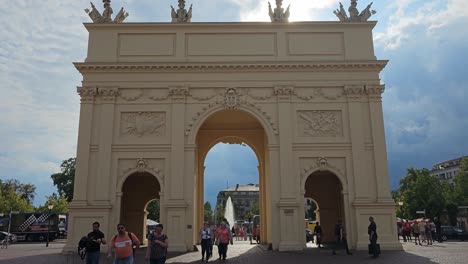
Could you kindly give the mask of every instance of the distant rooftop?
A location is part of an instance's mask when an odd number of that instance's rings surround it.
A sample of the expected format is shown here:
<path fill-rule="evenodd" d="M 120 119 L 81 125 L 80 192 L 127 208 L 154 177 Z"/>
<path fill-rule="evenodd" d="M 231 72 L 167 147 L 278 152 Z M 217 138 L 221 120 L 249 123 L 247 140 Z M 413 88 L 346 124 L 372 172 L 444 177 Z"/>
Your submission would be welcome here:
<path fill-rule="evenodd" d="M 433 171 L 447 169 L 447 168 L 459 166 L 462 159 L 464 158 L 468 158 L 468 156 L 465 156 L 461 157 L 454 159 L 438 163 L 433 165 L 432 168 Z"/>
<path fill-rule="evenodd" d="M 224 190 L 222 191 L 255 191 L 259 191 L 259 184 L 255 184 L 251 183 L 246 185 L 241 185 L 237 184 L 237 185 Z"/>

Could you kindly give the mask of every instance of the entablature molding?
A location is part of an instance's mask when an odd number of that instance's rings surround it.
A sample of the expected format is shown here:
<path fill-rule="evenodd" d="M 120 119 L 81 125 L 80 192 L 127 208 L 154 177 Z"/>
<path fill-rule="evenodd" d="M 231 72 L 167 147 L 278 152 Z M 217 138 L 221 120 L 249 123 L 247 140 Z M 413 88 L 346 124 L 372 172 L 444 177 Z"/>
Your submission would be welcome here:
<path fill-rule="evenodd" d="M 216 63 L 84 63 L 78 62 L 74 64 L 77 70 L 83 74 L 90 72 L 125 72 L 129 73 L 140 72 L 227 72 L 296 72 L 300 71 L 309 72 L 381 72 L 387 63 L 387 60 L 377 60 L 373 61 L 363 61 L 341 62 L 343 61 L 292 63 L 226 63 L 222 64 Z"/>

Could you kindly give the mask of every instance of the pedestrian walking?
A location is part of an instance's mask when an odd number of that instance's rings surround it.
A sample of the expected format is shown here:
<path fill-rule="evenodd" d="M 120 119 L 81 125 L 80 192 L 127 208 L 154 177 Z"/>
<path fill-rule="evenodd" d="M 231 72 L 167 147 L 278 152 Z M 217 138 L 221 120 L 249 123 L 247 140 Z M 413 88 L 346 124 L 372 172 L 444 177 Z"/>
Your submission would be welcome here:
<path fill-rule="evenodd" d="M 103 233 L 99 230 L 100 226 L 100 222 L 94 222 L 92 225 L 92 232 L 88 233 L 87 237 L 88 239 L 88 244 L 86 248 L 87 255 L 86 258 L 86 263 L 89 264 L 99 264 L 100 254 L 100 246 L 101 244 L 105 245 L 106 244 L 106 240 L 104 238 L 104 233 Z"/>
<path fill-rule="evenodd" d="M 422 240 L 422 243 L 426 242 L 427 244 L 426 239 L 426 224 L 424 220 L 425 219 L 421 220 L 418 224 L 418 225 L 420 240 Z"/>
<path fill-rule="evenodd" d="M 380 247 L 377 243 L 378 236 L 377 233 L 377 227 L 373 217 L 371 215 L 369 218 L 370 225 L 369 223 L 368 230 L 369 239 L 370 243 L 369 248 L 369 252 L 372 256 L 373 258 L 377 258 L 380 254 Z"/>
<path fill-rule="evenodd" d="M 219 242 L 218 246 L 219 252 L 219 259 L 224 261 L 227 257 L 228 245 L 231 241 L 231 245 L 232 243 L 230 235 L 230 229 L 226 227 L 226 223 L 223 221 L 220 226 L 216 231 L 216 237 Z"/>
<path fill-rule="evenodd" d="M 341 220 L 338 220 L 338 222 L 335 226 L 335 243 L 332 249 L 332 255 L 336 255 L 336 250 L 342 246 L 345 248 L 346 252 L 348 255 L 352 255 L 353 254 L 349 251 L 348 242 L 347 244 L 346 234 L 343 226 Z"/>
<path fill-rule="evenodd" d="M 322 228 L 319 223 L 320 222 L 317 222 L 315 228 L 314 226 L 314 231 L 316 238 L 316 245 L 319 247 L 317 248 L 321 248 L 322 234 Z"/>
<path fill-rule="evenodd" d="M 260 225 L 257 225 L 256 240 L 257 244 L 260 244 Z"/>
<path fill-rule="evenodd" d="M 415 245 L 418 245 L 419 242 L 419 245 L 421 245 L 420 234 L 418 224 L 419 223 L 415 222 L 412 225 L 412 229 L 415 242 Z"/>
<path fill-rule="evenodd" d="M 117 227 L 118 232 L 111 241 L 109 252 L 107 257 L 110 258 L 112 257 L 112 252 L 114 252 L 115 257 L 114 264 L 134 264 L 134 250 L 140 246 L 140 242 L 136 236 L 133 233 L 127 232 L 124 224 L 118 224 Z"/>
<path fill-rule="evenodd" d="M 434 218 L 434 222 L 436 229 L 436 233 L 437 241 L 440 243 L 444 242 L 442 241 L 441 228 L 441 224 L 442 226 L 440 219 L 439 221 L 438 217 L 436 217 Z"/>
<path fill-rule="evenodd" d="M 201 261 L 203 262 L 204 261 L 208 262 L 211 255 L 212 235 L 210 227 L 208 222 L 205 222 L 203 227 L 200 231 L 200 235 L 202 252 L 202 257 Z"/>
<path fill-rule="evenodd" d="M 167 235 L 162 233 L 163 229 L 163 224 L 157 224 L 154 232 L 149 235 L 148 240 L 148 246 L 146 251 L 145 260 L 150 262 L 150 264 L 165 264 L 167 256 L 167 251 L 169 244 Z"/>

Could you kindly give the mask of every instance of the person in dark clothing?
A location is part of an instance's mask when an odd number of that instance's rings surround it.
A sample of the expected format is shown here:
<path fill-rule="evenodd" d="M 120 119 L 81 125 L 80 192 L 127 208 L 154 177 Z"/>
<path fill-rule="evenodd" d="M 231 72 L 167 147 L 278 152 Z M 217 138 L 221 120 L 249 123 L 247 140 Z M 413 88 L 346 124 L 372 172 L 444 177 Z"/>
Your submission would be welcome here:
<path fill-rule="evenodd" d="M 316 243 L 319 249 L 321 247 L 322 233 L 322 229 L 319 223 L 320 222 L 317 222 L 315 227 L 314 228 L 314 232 L 316 236 Z"/>
<path fill-rule="evenodd" d="M 104 238 L 104 234 L 99 230 L 100 226 L 99 222 L 94 222 L 92 225 L 93 229 L 94 230 L 87 235 L 89 243 L 86 249 L 87 254 L 86 261 L 87 264 L 99 264 L 100 254 L 100 245 L 102 244 L 106 244 L 106 242 Z"/>
<path fill-rule="evenodd" d="M 338 220 L 338 222 L 335 226 L 335 243 L 332 250 L 332 254 L 335 255 L 336 255 L 336 251 L 341 245 L 345 248 L 346 252 L 348 255 L 352 255 L 352 254 L 349 250 L 349 248 L 347 243 L 346 234 L 343 226 L 341 220 Z"/>
<path fill-rule="evenodd" d="M 370 252 L 373 256 L 373 258 L 377 258 L 380 254 L 380 250 L 377 245 L 377 241 L 378 237 L 377 232 L 377 227 L 373 217 L 371 216 L 370 215 L 369 220 L 370 223 L 368 227 L 368 232 L 370 243 Z"/>
<path fill-rule="evenodd" d="M 441 228 L 441 224 L 442 225 L 440 220 L 436 217 L 434 219 L 434 223 L 436 227 L 436 238 L 439 243 L 442 243 L 443 242 L 441 232 L 442 232 Z"/>

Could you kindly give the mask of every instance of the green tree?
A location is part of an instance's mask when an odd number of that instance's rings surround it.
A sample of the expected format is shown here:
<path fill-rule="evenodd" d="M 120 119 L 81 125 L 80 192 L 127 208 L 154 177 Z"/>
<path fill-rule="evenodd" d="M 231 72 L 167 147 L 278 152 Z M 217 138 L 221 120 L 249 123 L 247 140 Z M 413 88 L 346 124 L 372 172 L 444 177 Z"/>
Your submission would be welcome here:
<path fill-rule="evenodd" d="M 57 187 L 59 194 L 65 196 L 69 203 L 73 198 L 74 179 L 75 175 L 76 162 L 76 158 L 70 158 L 63 161 L 61 165 L 61 173 L 56 173 L 51 175 L 51 179 L 53 180 L 53 184 Z"/>
<path fill-rule="evenodd" d="M 212 221 L 213 219 L 213 213 L 212 209 L 211 204 L 208 200 L 206 203 L 205 201 L 204 208 L 204 221 Z"/>
<path fill-rule="evenodd" d="M 2 185 L 0 189 L 0 212 L 6 214 L 10 212 L 10 210 L 14 211 L 27 212 L 31 212 L 35 209 L 34 208 L 30 202 L 24 198 L 19 194 L 12 188 L 6 189 L 2 184 L 0 180 L 0 185 Z"/>
<path fill-rule="evenodd" d="M 454 196 L 460 206 L 464 205 L 468 205 L 468 158 L 464 158 L 461 162 L 460 167 L 460 171 L 455 175 L 454 180 Z"/>
<path fill-rule="evenodd" d="M 218 204 L 216 208 L 215 214 L 216 222 L 219 223 L 222 221 L 225 216 L 224 215 L 225 211 L 224 213 L 224 208 L 222 204 Z"/>
<path fill-rule="evenodd" d="M 5 194 L 10 189 L 17 193 L 20 197 L 26 200 L 30 203 L 32 204 L 33 200 L 34 200 L 35 196 L 36 187 L 32 184 L 24 184 L 20 182 L 16 179 L 8 179 L 4 181 L 0 180 L 1 188 Z"/>
<path fill-rule="evenodd" d="M 68 203 L 67 199 L 64 195 L 60 195 L 60 196 L 55 193 L 51 194 L 53 195 L 47 196 L 46 197 L 46 202 L 42 205 L 37 208 L 36 209 L 37 212 L 49 212 L 48 205 L 53 205 L 53 207 L 51 210 L 52 212 L 63 213 L 67 213 L 68 211 Z"/>
<path fill-rule="evenodd" d="M 151 201 L 147 206 L 146 210 L 148 213 L 147 218 L 158 222 L 160 221 L 160 200 L 158 199 Z"/>
<path fill-rule="evenodd" d="M 443 185 L 437 177 L 430 175 L 430 171 L 427 169 L 420 169 L 409 168 L 405 177 L 400 180 L 399 196 L 399 200 L 403 202 L 403 205 L 401 209 L 401 215 L 407 218 L 417 218 L 423 216 L 415 213 L 420 210 L 426 210 L 426 217 L 433 218 L 433 217 L 442 215 L 446 207 L 446 198 L 443 194 L 444 190 Z"/>
<path fill-rule="evenodd" d="M 258 201 L 254 201 L 251 205 L 250 207 L 250 211 L 248 211 L 252 214 L 250 215 L 259 215 L 260 213 L 259 205 Z"/>

